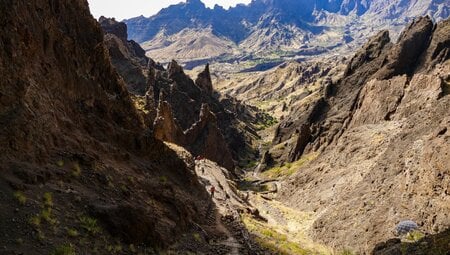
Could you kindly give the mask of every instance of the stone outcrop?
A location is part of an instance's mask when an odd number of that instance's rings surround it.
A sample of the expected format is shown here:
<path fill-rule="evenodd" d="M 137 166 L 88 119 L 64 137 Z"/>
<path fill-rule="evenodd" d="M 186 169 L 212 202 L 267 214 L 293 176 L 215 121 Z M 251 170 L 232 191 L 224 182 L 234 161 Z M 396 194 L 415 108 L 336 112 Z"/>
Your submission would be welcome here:
<path fill-rule="evenodd" d="M 437 24 L 436 24 L 430 44 L 425 54 L 422 55 L 421 62 L 418 67 L 418 71 L 430 71 L 438 64 L 450 58 L 450 54 L 449 50 L 450 46 L 450 18 Z"/>
<path fill-rule="evenodd" d="M 209 66 L 209 64 L 208 63 L 205 67 L 204 72 L 203 70 L 200 74 L 199 72 L 197 79 L 195 80 L 195 84 L 200 88 L 206 92 L 210 94 L 212 94 L 213 90 Z"/>
<path fill-rule="evenodd" d="M 232 172 L 234 171 L 234 162 L 231 153 L 225 140 L 217 124 L 217 118 L 210 110 L 207 104 L 202 105 L 197 122 L 193 123 L 191 127 L 183 131 L 182 129 L 174 117 L 172 111 L 173 111 L 169 103 L 163 99 L 161 94 L 157 114 L 153 127 L 155 137 L 160 140 L 176 144 L 189 150 L 194 155 L 200 155 L 219 164 Z"/>
<path fill-rule="evenodd" d="M 98 21 L 103 29 L 104 33 L 109 34 L 113 34 L 123 41 L 127 41 L 128 39 L 127 25 L 125 23 L 116 21 L 114 18 L 110 19 L 107 18 L 103 16 L 101 16 Z"/>
<path fill-rule="evenodd" d="M 382 80 L 391 78 L 395 76 L 405 74 L 410 75 L 415 71 L 415 67 L 420 57 L 428 47 L 433 30 L 434 25 L 431 19 L 428 16 L 419 18 L 410 24 L 400 36 L 397 43 L 389 52 L 382 67 L 374 77 Z"/>
<path fill-rule="evenodd" d="M 126 24 L 122 22 L 118 22 L 114 19 L 109 19 L 102 16 L 99 20 L 99 22 L 105 34 L 104 37 L 104 41 L 107 48 L 113 65 L 125 82 L 129 92 L 143 97 L 148 89 L 148 83 L 147 79 L 148 73 L 148 67 L 150 60 L 145 55 L 145 51 L 136 42 L 127 39 L 127 28 Z"/>
<path fill-rule="evenodd" d="M 234 173 L 234 168 L 235 164 L 227 143 L 218 126 L 216 117 L 210 110 L 207 104 L 203 104 L 200 113 L 199 120 L 190 128 L 186 131 L 187 144 L 193 147 L 192 150 L 195 154 L 200 155 L 219 163 L 225 168 L 229 170 L 233 170 L 232 173 Z M 193 146 L 192 145 L 198 144 L 198 146 Z"/>
<path fill-rule="evenodd" d="M 186 144 L 185 139 L 185 135 L 182 130 L 176 122 L 174 118 L 172 113 L 172 109 L 170 105 L 167 101 L 160 100 L 157 110 L 157 115 L 154 122 L 153 126 L 154 136 L 159 140 L 177 144 L 181 146 L 185 146 Z"/>
<path fill-rule="evenodd" d="M 301 210 L 316 212 L 318 216 L 311 233 L 314 237 L 330 245 L 338 244 L 358 252 L 370 252 L 374 245 L 393 237 L 391 231 L 400 220 L 409 219 L 416 221 L 424 232 L 436 234 L 450 227 L 449 203 L 450 199 L 449 172 L 449 119 L 450 99 L 449 95 L 450 65 L 447 46 L 448 34 L 442 32 L 450 28 L 448 20 L 434 26 L 428 18 L 420 18 L 404 31 L 397 44 L 390 43 L 386 32 L 380 33 L 366 44 L 350 61 L 343 77 L 329 86 L 325 95 L 313 101 L 295 116 L 281 122 L 275 141 L 280 143 L 294 141 L 286 150 L 298 152 L 298 156 L 288 159 L 295 160 L 311 152 L 321 153 L 317 159 L 303 167 L 283 187 L 283 200 Z"/>
<path fill-rule="evenodd" d="M 100 27 L 90 14 L 88 4 L 85 0 L 62 1 L 50 0 L 5 0 L 0 3 L 0 129 L 0 202 L 2 206 L 0 213 L 0 254 L 53 254 L 57 248 L 68 244 L 67 229 L 74 229 L 83 236 L 95 235 L 91 242 L 84 242 L 77 238 L 69 239 L 76 253 L 100 250 L 120 244 L 123 254 L 131 253 L 130 243 L 139 252 L 169 245 L 191 229 L 193 221 L 202 225 L 203 219 L 198 212 L 209 198 L 191 168 L 177 153 L 153 137 L 139 115 L 122 80 L 111 64 Z M 98 210 L 89 209 L 94 205 L 104 205 Z M 18 193 L 23 199 L 18 202 Z"/>

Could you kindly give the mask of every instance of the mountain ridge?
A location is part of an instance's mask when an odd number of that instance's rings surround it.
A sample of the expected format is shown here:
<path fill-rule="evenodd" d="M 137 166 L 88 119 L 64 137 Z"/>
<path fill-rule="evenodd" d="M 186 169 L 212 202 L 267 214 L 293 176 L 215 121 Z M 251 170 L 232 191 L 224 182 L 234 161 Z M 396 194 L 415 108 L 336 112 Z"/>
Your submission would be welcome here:
<path fill-rule="evenodd" d="M 416 17 L 426 15 L 437 21 L 447 18 L 450 14 L 450 3 L 436 0 L 418 1 L 355 0 L 338 0 L 334 1 L 318 0 L 314 1 L 274 0 L 254 0 L 247 5 L 238 5 L 227 10 L 219 7 L 208 8 L 200 1 L 196 0 L 171 6 L 148 18 L 142 17 L 131 18 L 123 21 L 128 25 L 130 38 L 142 44 L 150 57 L 155 56 L 155 60 L 166 63 L 170 62 L 167 56 L 186 62 L 196 59 L 206 59 L 221 56 L 224 60 L 231 57 L 244 58 L 253 54 L 266 58 L 276 56 L 286 59 L 300 56 L 330 54 L 337 51 L 342 52 L 348 52 L 362 45 L 368 37 L 378 30 L 389 29 L 393 38 L 397 36 L 406 24 Z M 210 38 L 214 38 L 216 44 L 229 45 L 221 48 L 205 49 L 203 56 L 193 53 L 189 55 L 189 49 L 201 48 L 208 46 L 208 39 L 203 42 L 196 41 L 195 33 L 190 34 L 190 31 L 201 31 L 210 30 Z M 170 48 L 184 49 L 182 54 L 170 49 Z M 176 42 L 170 42 L 171 37 L 177 38 Z M 313 53 L 304 54 L 304 49 Z M 167 45 L 159 43 L 163 40 Z M 230 53 L 230 47 L 235 49 Z"/>

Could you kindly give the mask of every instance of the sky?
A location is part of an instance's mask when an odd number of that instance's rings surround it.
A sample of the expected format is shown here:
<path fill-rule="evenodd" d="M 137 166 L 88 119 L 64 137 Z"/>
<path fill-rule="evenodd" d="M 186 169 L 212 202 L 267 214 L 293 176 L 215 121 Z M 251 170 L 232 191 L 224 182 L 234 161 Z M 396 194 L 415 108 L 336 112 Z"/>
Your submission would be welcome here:
<path fill-rule="evenodd" d="M 121 20 L 138 16 L 143 15 L 147 17 L 157 13 L 160 10 L 172 4 L 176 4 L 180 2 L 185 2 L 185 0 L 88 0 L 92 14 L 97 18 L 101 16 L 112 17 L 116 18 L 117 20 Z M 216 3 L 226 8 L 233 6 L 239 3 L 248 3 L 252 0 L 201 0 L 209 7 L 213 7 Z"/>

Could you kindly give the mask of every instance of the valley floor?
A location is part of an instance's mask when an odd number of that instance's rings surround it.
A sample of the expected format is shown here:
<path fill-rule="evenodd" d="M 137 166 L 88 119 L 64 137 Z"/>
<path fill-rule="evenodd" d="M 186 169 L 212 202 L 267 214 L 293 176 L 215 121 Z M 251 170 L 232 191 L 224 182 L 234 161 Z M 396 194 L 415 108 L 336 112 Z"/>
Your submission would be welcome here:
<path fill-rule="evenodd" d="M 197 246 L 185 247 L 181 244 L 174 245 L 173 250 L 187 249 L 199 254 L 302 254 L 333 254 L 331 249 L 315 242 L 309 237 L 308 232 L 317 216 L 312 212 L 299 212 L 275 200 L 278 183 L 272 182 L 262 184 L 256 180 L 246 184 L 238 183 L 231 179 L 227 170 L 208 160 L 196 160 L 196 171 L 202 184 L 209 193 L 213 185 L 215 189 L 213 200 L 213 205 L 205 204 L 205 216 L 208 220 L 210 226 L 206 229 L 199 229 L 198 233 L 193 233 L 200 241 Z"/>

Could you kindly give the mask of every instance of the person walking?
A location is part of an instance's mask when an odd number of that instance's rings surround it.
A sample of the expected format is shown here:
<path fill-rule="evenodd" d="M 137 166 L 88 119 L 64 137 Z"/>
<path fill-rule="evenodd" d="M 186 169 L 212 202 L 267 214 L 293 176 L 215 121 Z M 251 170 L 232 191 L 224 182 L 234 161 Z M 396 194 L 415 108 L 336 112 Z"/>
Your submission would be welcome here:
<path fill-rule="evenodd" d="M 215 190 L 215 186 L 211 186 L 210 190 L 211 196 L 212 199 L 214 196 Z"/>

